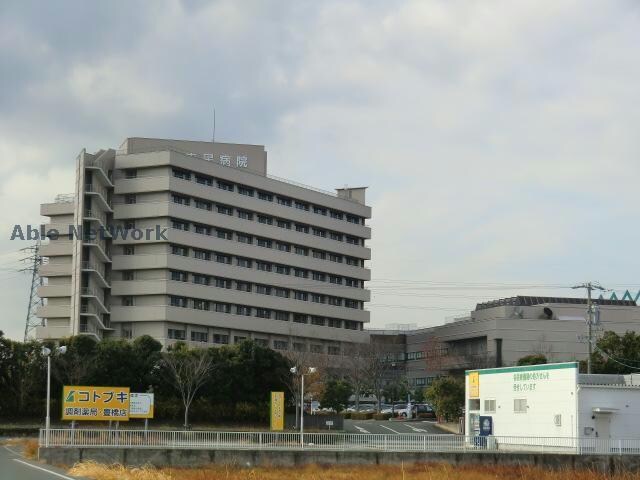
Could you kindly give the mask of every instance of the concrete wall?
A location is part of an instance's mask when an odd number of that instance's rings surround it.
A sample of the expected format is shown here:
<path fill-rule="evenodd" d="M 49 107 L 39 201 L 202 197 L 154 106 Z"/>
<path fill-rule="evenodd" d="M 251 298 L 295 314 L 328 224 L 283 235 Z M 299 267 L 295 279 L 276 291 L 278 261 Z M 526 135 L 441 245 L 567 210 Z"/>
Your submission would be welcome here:
<path fill-rule="evenodd" d="M 141 466 L 145 465 L 164 466 L 195 467 L 216 464 L 245 467 L 266 466 L 292 467 L 311 464 L 330 465 L 368 465 L 386 464 L 390 465 L 418 463 L 445 463 L 453 465 L 519 466 L 524 465 L 561 470 L 590 470 L 608 474 L 624 471 L 640 471 L 640 456 L 605 456 L 542 454 L 447 453 L 393 452 L 315 451 L 271 451 L 249 450 L 194 450 L 102 448 L 39 448 L 39 458 L 50 464 L 61 465 L 72 465 L 77 462 L 90 460 L 108 464 L 118 463 L 127 466 Z"/>
<path fill-rule="evenodd" d="M 585 437 L 605 439 L 610 438 L 640 439 L 640 431 L 638 427 L 640 423 L 640 390 L 637 386 L 631 387 L 608 385 L 579 385 L 579 422 L 580 430 L 578 434 Z"/>

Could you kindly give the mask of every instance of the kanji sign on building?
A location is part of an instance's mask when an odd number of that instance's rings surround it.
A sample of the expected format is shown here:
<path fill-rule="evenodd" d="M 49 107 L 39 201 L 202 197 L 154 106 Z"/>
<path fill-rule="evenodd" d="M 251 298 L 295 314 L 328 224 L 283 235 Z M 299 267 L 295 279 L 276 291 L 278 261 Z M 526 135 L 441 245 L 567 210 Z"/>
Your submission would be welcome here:
<path fill-rule="evenodd" d="M 104 387 L 82 386 L 63 386 L 62 420 L 84 420 L 103 421 L 105 420 L 128 421 L 130 413 L 129 409 L 130 405 L 130 389 L 127 387 Z"/>

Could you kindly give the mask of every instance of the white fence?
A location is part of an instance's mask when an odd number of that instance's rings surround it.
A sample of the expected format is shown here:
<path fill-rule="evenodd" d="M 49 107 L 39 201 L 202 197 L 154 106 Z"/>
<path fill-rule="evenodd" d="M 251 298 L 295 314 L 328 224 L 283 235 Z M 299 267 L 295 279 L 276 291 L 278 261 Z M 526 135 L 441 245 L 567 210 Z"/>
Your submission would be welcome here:
<path fill-rule="evenodd" d="M 481 437 L 467 437 L 458 435 L 380 434 L 305 433 L 302 438 L 299 433 L 277 432 L 244 432 L 125 430 L 87 429 L 50 429 L 48 437 L 45 429 L 40 429 L 39 446 L 61 447 L 136 448 L 280 450 L 322 450 L 333 451 L 430 452 L 552 453 L 573 454 L 640 455 L 640 439 L 608 439 L 552 437 L 505 437 L 501 436 Z"/>

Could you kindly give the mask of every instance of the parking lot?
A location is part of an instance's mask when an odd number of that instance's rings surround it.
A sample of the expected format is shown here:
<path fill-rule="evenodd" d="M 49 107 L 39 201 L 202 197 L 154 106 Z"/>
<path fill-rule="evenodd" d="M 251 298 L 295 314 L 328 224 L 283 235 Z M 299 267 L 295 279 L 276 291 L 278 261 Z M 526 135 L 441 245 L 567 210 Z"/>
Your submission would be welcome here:
<path fill-rule="evenodd" d="M 440 434 L 447 434 L 447 432 L 437 427 L 434 421 L 427 420 L 400 422 L 395 421 L 361 420 L 354 420 L 346 419 L 344 422 L 344 429 L 346 433 L 377 434 L 421 434 L 425 435 Z"/>

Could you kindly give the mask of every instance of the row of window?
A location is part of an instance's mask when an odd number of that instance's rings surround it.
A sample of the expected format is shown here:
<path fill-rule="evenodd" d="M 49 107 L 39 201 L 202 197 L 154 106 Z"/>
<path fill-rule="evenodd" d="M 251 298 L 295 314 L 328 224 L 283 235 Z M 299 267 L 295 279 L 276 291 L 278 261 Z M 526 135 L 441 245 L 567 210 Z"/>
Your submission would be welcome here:
<path fill-rule="evenodd" d="M 286 275 L 293 275 L 300 278 L 312 278 L 313 280 L 327 282 L 339 285 L 356 288 L 364 288 L 364 282 L 358 279 L 328 274 L 295 267 L 250 259 L 248 258 L 235 256 L 235 265 L 239 267 L 248 268 L 253 268 L 255 263 L 255 268 L 261 271 Z M 230 265 L 234 263 L 234 256 L 216 252 L 172 244 L 169 247 L 172 254 L 187 257 L 192 257 L 199 260 L 212 261 Z M 122 248 L 125 255 L 135 255 L 135 250 L 133 245 L 127 245 Z"/>
<path fill-rule="evenodd" d="M 235 235 L 236 241 L 247 244 L 260 246 L 266 248 L 275 248 L 282 252 L 293 253 L 300 255 L 307 256 L 311 253 L 313 258 L 332 261 L 336 263 L 345 263 L 350 266 L 363 267 L 365 262 L 358 258 L 310 248 L 267 238 L 229 230 L 198 223 L 175 219 L 171 219 L 171 227 L 178 230 L 185 231 L 190 231 L 199 234 L 218 237 L 227 240 L 233 240 Z M 135 221 L 125 221 L 125 228 L 130 229 L 135 228 Z"/>
<path fill-rule="evenodd" d="M 328 345 L 325 351 L 324 345 L 318 344 L 311 344 L 308 346 L 303 342 L 293 341 L 291 345 L 293 350 L 299 352 L 308 352 L 320 354 L 326 353 L 330 355 L 340 355 L 340 346 Z M 208 343 L 210 338 L 207 332 L 192 330 L 190 337 L 192 342 Z M 169 328 L 167 335 L 169 339 L 182 341 L 186 341 L 186 330 Z M 215 344 L 229 344 L 229 335 L 219 334 L 213 334 L 210 341 Z M 289 350 L 290 346 L 289 342 L 285 340 L 274 340 L 272 346 L 274 350 Z M 270 347 L 268 339 L 254 338 L 253 341 L 257 344 L 264 347 Z M 234 344 L 237 344 L 247 339 L 247 337 L 238 336 L 234 336 Z"/>
<path fill-rule="evenodd" d="M 172 281 L 187 282 L 191 279 L 191 283 L 206 286 L 214 286 L 218 288 L 233 289 L 243 292 L 274 296 L 278 297 L 303 301 L 308 301 L 335 306 L 343 306 L 348 308 L 359 309 L 362 307 L 362 302 L 355 300 L 323 294 L 311 293 L 279 287 L 269 285 L 257 284 L 220 277 L 194 273 L 190 274 L 185 271 L 172 270 L 170 273 Z"/>
<path fill-rule="evenodd" d="M 329 238 L 336 241 L 345 242 L 349 244 L 363 246 L 364 244 L 364 239 L 334 231 L 312 226 L 246 210 L 218 203 L 214 203 L 208 200 L 201 199 L 180 194 L 172 193 L 171 198 L 172 202 L 184 206 L 193 206 L 196 208 L 211 211 L 230 216 L 236 216 L 242 219 L 252 221 L 256 220 L 260 223 L 289 230 L 295 229 L 296 232 L 310 234 L 324 238 Z M 131 194 L 125 197 L 125 203 L 136 203 L 136 199 L 135 194 Z"/>
<path fill-rule="evenodd" d="M 204 174 L 192 172 L 188 170 L 176 168 L 172 168 L 172 175 L 176 178 L 188 181 L 194 181 L 199 184 L 214 187 L 231 192 L 237 191 L 239 194 L 251 197 L 255 197 L 263 201 L 274 202 L 274 201 L 280 205 L 298 209 L 307 212 L 312 212 L 316 214 L 330 217 L 339 220 L 345 220 L 350 223 L 364 225 L 365 218 L 359 216 L 312 204 L 273 193 L 255 189 L 247 186 L 213 178 Z M 126 178 L 135 178 L 135 173 L 129 170 L 127 175 L 133 175 Z"/>
<path fill-rule="evenodd" d="M 362 322 L 324 317 L 256 307 L 193 298 L 189 298 L 181 296 L 169 295 L 168 304 L 173 307 L 186 308 L 205 311 L 213 311 L 219 313 L 232 314 L 244 316 L 252 316 L 267 319 L 273 319 L 283 321 L 292 321 L 296 323 L 335 328 L 342 328 L 352 330 L 362 330 L 363 326 Z M 123 306 L 135 306 L 135 297 L 129 296 L 122 296 L 122 302 Z"/>

